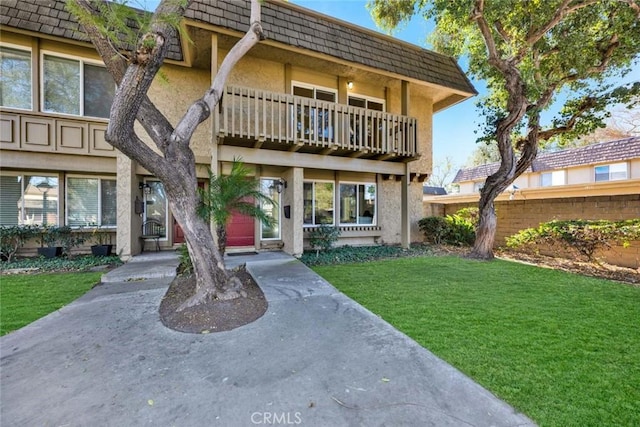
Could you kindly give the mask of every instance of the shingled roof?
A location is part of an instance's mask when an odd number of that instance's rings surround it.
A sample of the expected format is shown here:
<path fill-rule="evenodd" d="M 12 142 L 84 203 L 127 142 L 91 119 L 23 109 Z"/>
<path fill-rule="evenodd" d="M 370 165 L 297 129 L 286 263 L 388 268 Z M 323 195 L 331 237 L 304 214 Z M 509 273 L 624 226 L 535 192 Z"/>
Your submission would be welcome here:
<path fill-rule="evenodd" d="M 640 158 L 640 137 L 632 137 L 624 139 L 606 142 L 554 152 L 540 154 L 533 162 L 530 171 L 537 172 L 542 172 L 584 165 L 597 164 L 610 162 L 623 161 L 635 158 Z M 499 164 L 498 162 L 465 169 L 460 169 L 453 181 L 454 183 L 484 179 L 498 170 Z"/>
<path fill-rule="evenodd" d="M 296 6 L 279 1 L 268 1 L 262 5 L 262 24 L 268 39 L 274 41 L 387 72 L 473 94 L 477 93 L 454 59 L 348 23 Z M 74 17 L 66 10 L 64 0 L 2 0 L 0 7 L 0 25 L 80 41 L 88 41 Z M 195 0 L 185 14 L 188 19 L 243 33 L 248 29 L 250 10 L 249 1 L 227 0 Z M 174 43 L 167 58 L 179 61 L 183 59 L 179 44 Z"/>

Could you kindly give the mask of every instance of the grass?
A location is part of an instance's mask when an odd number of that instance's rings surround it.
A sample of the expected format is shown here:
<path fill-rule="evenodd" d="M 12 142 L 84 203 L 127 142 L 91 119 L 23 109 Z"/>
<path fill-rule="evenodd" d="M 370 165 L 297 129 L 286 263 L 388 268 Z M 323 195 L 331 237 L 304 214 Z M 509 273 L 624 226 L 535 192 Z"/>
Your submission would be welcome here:
<path fill-rule="evenodd" d="M 98 272 L 82 273 L 59 273 L 37 274 L 5 275 L 0 277 L 0 335 L 4 335 L 22 327 L 64 306 L 84 294 L 98 282 L 102 273 Z"/>
<path fill-rule="evenodd" d="M 640 420 L 640 288 L 548 269 L 499 260 L 486 263 L 452 257 L 420 257 L 356 264 L 313 267 L 316 271 L 342 291 L 389 322 L 437 355 L 462 371 L 543 426 L 636 426 Z"/>

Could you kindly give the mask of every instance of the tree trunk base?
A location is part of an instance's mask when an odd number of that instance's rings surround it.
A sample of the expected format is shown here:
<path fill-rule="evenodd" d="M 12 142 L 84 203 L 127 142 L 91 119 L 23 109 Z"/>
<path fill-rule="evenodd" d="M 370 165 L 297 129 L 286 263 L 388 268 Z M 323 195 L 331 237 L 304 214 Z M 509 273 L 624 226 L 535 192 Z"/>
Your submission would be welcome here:
<path fill-rule="evenodd" d="M 485 252 L 483 253 L 473 250 L 468 253 L 464 255 L 464 258 L 471 259 L 486 261 L 489 261 L 494 259 L 494 254 L 491 252 Z"/>
<path fill-rule="evenodd" d="M 235 276 L 231 276 L 221 292 L 214 287 L 197 287 L 198 290 L 190 297 L 183 302 L 176 310 L 176 311 L 180 312 L 188 308 L 203 304 L 211 300 L 219 300 L 226 301 L 248 296 L 242 288 L 242 283 L 239 278 Z"/>

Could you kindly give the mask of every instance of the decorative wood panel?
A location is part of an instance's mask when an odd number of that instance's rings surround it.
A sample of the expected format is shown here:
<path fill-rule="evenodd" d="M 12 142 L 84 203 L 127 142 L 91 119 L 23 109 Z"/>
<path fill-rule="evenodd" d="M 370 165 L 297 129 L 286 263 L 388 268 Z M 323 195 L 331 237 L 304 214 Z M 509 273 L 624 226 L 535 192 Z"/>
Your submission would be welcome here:
<path fill-rule="evenodd" d="M 20 138 L 21 144 L 21 148 L 34 151 L 53 151 L 55 148 L 53 137 L 53 131 L 54 119 L 44 119 L 26 116 L 21 116 L 21 133 Z"/>
<path fill-rule="evenodd" d="M 76 153 L 83 154 L 88 153 L 88 139 L 87 124 L 79 122 L 57 120 L 56 123 L 57 151 L 68 153 Z"/>
<path fill-rule="evenodd" d="M 7 149 L 19 149 L 20 145 L 19 135 L 18 128 L 18 123 L 19 119 L 17 115 L 6 114 L 2 114 L 0 117 L 0 148 Z"/>
<path fill-rule="evenodd" d="M 105 139 L 106 125 L 89 124 L 90 142 L 90 153 L 96 155 L 106 155 L 113 156 L 115 155 L 115 151 L 114 147 L 107 143 Z"/>

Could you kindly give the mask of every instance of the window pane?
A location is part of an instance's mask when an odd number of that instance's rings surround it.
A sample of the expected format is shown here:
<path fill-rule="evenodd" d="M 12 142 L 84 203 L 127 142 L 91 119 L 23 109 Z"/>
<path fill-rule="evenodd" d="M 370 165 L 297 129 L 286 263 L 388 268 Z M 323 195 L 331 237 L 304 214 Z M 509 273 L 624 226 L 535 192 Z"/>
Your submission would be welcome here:
<path fill-rule="evenodd" d="M 80 96 L 80 86 L 79 61 L 68 59 L 44 55 L 44 111 L 80 115 L 80 110 L 79 98 Z"/>
<path fill-rule="evenodd" d="M 20 217 L 21 217 L 20 213 L 22 206 L 22 184 L 21 177 L 17 176 L 0 176 L 0 225 L 8 226 L 12 226 L 21 224 Z"/>
<path fill-rule="evenodd" d="M 24 207 L 22 224 L 32 224 L 36 225 L 49 224 L 58 225 L 58 179 L 54 177 L 38 176 L 34 176 L 24 175 L 24 185 L 23 198 L 22 202 Z"/>
<path fill-rule="evenodd" d="M 382 111 L 384 111 L 384 107 L 383 103 L 372 101 L 368 101 L 368 103 L 367 108 L 371 110 Z"/>
<path fill-rule="evenodd" d="M 87 116 L 108 118 L 115 93 L 115 85 L 113 79 L 105 67 L 85 64 L 84 67 L 84 115 Z"/>
<path fill-rule="evenodd" d="M 603 181 L 608 181 L 609 179 L 609 166 L 599 166 L 595 167 L 595 180 L 596 182 Z"/>
<path fill-rule="evenodd" d="M 105 226 L 115 226 L 117 222 L 117 205 L 116 180 L 103 180 L 101 182 L 101 221 L 100 225 Z"/>
<path fill-rule="evenodd" d="M 545 173 L 541 174 L 541 186 L 544 187 L 551 186 L 552 184 L 552 177 L 551 173 Z"/>
<path fill-rule="evenodd" d="M 313 183 L 305 182 L 303 185 L 303 224 L 313 224 Z"/>
<path fill-rule="evenodd" d="M 333 213 L 333 183 L 319 183 L 319 182 L 315 184 L 315 218 L 314 224 L 318 225 L 321 224 L 334 224 Z"/>
<path fill-rule="evenodd" d="M 617 164 L 613 164 L 609 165 L 610 180 L 616 180 L 627 179 L 627 167 L 626 163 L 615 163 Z"/>
<path fill-rule="evenodd" d="M 356 184 L 340 184 L 340 195 L 339 193 L 340 201 L 340 223 L 347 224 L 355 224 L 357 221 L 357 212 L 356 189 Z"/>
<path fill-rule="evenodd" d="M 24 109 L 31 109 L 31 100 L 32 96 L 31 87 L 31 53 L 28 51 L 23 51 L 4 47 L 0 47 L 0 74 L 2 77 L 0 80 L 0 106 Z"/>
<path fill-rule="evenodd" d="M 296 96 L 300 96 L 310 98 L 314 98 L 314 91 L 313 89 L 294 86 L 293 90 L 293 94 Z"/>
<path fill-rule="evenodd" d="M 376 211 L 376 184 L 365 184 L 358 186 L 359 200 L 359 215 L 358 224 L 373 224 Z"/>
<path fill-rule="evenodd" d="M 279 220 L 279 210 L 278 205 L 262 202 L 261 203 L 261 207 L 268 217 L 274 220 L 274 224 L 261 223 L 261 239 L 280 239 Z M 261 192 L 278 203 L 280 195 L 276 190 L 275 185 L 275 180 L 271 179 L 261 179 Z"/>
<path fill-rule="evenodd" d="M 316 96 L 315 98 L 319 100 L 331 102 L 335 102 L 335 93 L 321 90 L 316 90 Z"/>
<path fill-rule="evenodd" d="M 353 97 L 349 97 L 348 101 L 348 105 L 362 108 L 366 108 L 366 100 L 364 99 Z"/>
<path fill-rule="evenodd" d="M 145 208 L 146 220 L 155 219 L 165 226 L 165 230 L 167 226 L 167 208 L 166 197 L 162 183 L 158 181 L 148 181 L 147 183 L 150 187 L 150 193 L 145 195 L 146 209 Z"/>
<path fill-rule="evenodd" d="M 99 179 L 77 178 L 68 178 L 67 183 L 67 225 L 74 227 L 81 226 L 94 226 L 99 225 L 98 210 L 99 206 L 98 191 Z"/>

